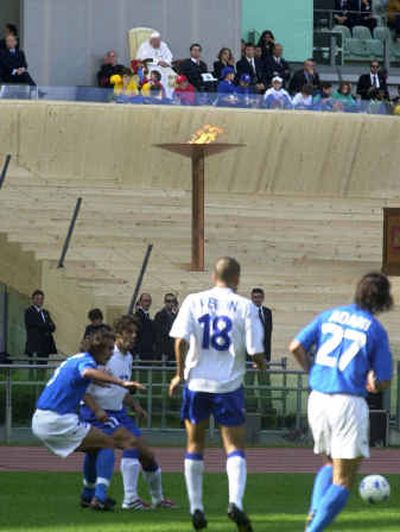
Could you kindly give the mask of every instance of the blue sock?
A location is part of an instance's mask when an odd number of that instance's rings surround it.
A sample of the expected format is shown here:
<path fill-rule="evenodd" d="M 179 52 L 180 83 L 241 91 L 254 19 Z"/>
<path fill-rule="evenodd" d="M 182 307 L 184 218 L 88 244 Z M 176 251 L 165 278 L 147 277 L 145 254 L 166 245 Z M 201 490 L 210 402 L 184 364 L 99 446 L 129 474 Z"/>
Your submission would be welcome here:
<path fill-rule="evenodd" d="M 94 496 L 96 479 L 96 461 L 97 453 L 85 453 L 83 465 L 83 477 L 84 475 L 83 483 L 84 487 L 82 491 L 82 497 L 87 500 L 91 500 Z"/>
<path fill-rule="evenodd" d="M 348 489 L 342 486 L 332 484 L 320 502 L 319 506 L 313 520 L 307 529 L 307 532 L 322 532 L 335 518 L 344 508 L 346 506 L 350 493 Z"/>
<path fill-rule="evenodd" d="M 317 474 L 315 478 L 312 495 L 310 510 L 310 514 L 315 513 L 317 510 L 323 497 L 328 489 L 332 485 L 333 475 L 333 465 L 326 465 L 321 467 Z"/>
<path fill-rule="evenodd" d="M 115 458 L 114 450 L 105 448 L 107 449 L 102 449 L 97 453 L 96 468 L 97 474 L 95 490 L 95 496 L 102 502 L 106 501 L 108 488 L 110 484 L 114 468 Z"/>

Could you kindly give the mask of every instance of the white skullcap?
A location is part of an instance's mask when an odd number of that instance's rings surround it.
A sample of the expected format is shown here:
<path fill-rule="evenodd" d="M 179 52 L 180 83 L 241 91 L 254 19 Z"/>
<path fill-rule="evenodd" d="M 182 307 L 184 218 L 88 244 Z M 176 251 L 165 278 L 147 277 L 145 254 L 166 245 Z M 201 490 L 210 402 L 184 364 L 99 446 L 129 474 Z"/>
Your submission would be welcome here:
<path fill-rule="evenodd" d="M 157 31 L 153 32 L 150 36 L 150 39 L 156 39 L 161 37 L 161 34 L 158 32 Z"/>
<path fill-rule="evenodd" d="M 283 79 L 280 77 L 278 76 L 276 76 L 272 78 L 272 82 L 279 81 L 277 82 L 283 83 Z"/>

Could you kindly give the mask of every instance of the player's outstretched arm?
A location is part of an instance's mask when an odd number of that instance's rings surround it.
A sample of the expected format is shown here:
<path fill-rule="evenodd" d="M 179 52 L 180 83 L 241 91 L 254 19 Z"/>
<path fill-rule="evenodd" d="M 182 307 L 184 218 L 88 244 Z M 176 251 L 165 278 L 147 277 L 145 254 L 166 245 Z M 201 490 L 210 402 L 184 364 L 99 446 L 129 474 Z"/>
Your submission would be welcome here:
<path fill-rule="evenodd" d="M 295 339 L 289 344 L 289 349 L 299 364 L 307 374 L 309 372 L 311 365 L 310 359 L 307 352 L 297 339 Z"/>
<path fill-rule="evenodd" d="M 179 386 L 184 380 L 184 373 L 185 359 L 189 348 L 189 344 L 185 339 L 181 338 L 177 338 L 175 341 L 175 352 L 177 368 L 176 370 L 176 374 L 173 378 L 170 383 L 169 390 L 169 396 L 172 397 L 175 393 Z"/>
<path fill-rule="evenodd" d="M 389 388 L 391 383 L 392 382 L 388 380 L 386 381 L 379 381 L 374 371 L 372 370 L 368 372 L 367 379 L 367 383 L 366 388 L 369 393 L 377 394 Z"/>
<path fill-rule="evenodd" d="M 85 378 L 98 381 L 116 385 L 127 389 L 131 389 L 146 390 L 145 386 L 135 381 L 124 381 L 120 379 L 102 371 L 98 370 L 94 368 L 87 368 L 83 370 L 82 375 Z"/>
<path fill-rule="evenodd" d="M 135 399 L 129 393 L 124 397 L 123 404 L 131 408 L 137 415 L 139 417 L 145 420 L 148 418 L 148 414 L 146 410 L 142 407 L 139 401 Z"/>

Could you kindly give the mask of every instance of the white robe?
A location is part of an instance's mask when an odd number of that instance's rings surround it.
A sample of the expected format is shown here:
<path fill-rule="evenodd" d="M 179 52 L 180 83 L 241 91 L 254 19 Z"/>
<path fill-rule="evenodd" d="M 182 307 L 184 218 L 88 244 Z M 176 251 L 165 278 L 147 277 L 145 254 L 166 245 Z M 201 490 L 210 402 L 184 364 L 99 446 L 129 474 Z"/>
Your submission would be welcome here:
<path fill-rule="evenodd" d="M 171 65 L 173 58 L 172 52 L 171 52 L 166 43 L 162 41 L 158 49 L 152 47 L 149 41 L 145 41 L 145 42 L 141 44 L 137 53 L 137 59 L 142 60 L 151 58 L 157 65 L 161 60 Z"/>

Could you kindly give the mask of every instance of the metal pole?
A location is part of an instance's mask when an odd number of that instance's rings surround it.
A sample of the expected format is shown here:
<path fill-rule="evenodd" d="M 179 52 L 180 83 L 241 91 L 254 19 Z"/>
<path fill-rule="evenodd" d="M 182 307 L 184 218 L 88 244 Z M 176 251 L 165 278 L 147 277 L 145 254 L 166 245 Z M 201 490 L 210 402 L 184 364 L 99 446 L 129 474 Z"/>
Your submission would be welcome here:
<path fill-rule="evenodd" d="M 7 171 L 11 160 L 11 154 L 7 154 L 5 158 L 5 159 L 2 170 L 0 176 L 0 189 L 1 189 L 6 176 Z"/>
<path fill-rule="evenodd" d="M 203 149 L 199 150 L 195 150 L 192 155 L 192 258 L 191 271 L 204 271 L 204 166 L 205 158 Z"/>
<path fill-rule="evenodd" d="M 153 244 L 149 244 L 147 248 L 146 252 L 138 278 L 136 284 L 128 309 L 128 314 L 132 314 L 134 309 L 135 305 L 140 289 L 147 267 L 153 247 Z"/>
<path fill-rule="evenodd" d="M 67 254 L 72 236 L 75 226 L 80 210 L 82 201 L 81 196 L 77 200 L 73 214 L 70 223 L 67 235 L 65 240 L 60 258 L 58 264 L 57 268 L 64 268 L 64 261 Z"/>
<path fill-rule="evenodd" d="M 11 369 L 7 367 L 6 372 L 6 378 L 5 401 L 6 405 L 5 416 L 5 440 L 7 444 L 11 443 L 12 431 L 12 382 Z"/>

